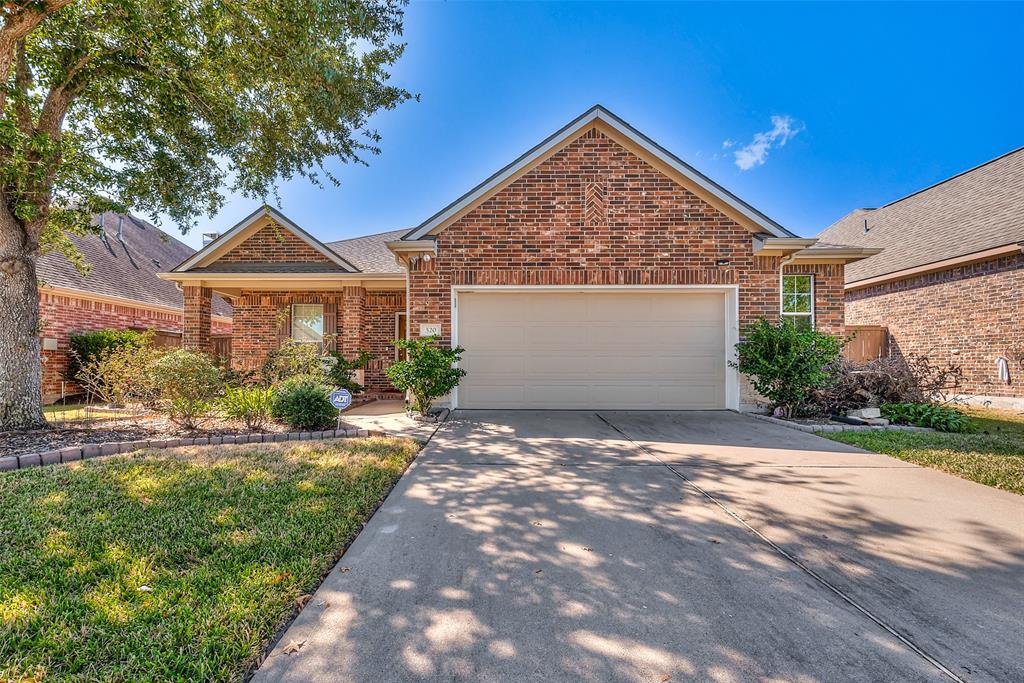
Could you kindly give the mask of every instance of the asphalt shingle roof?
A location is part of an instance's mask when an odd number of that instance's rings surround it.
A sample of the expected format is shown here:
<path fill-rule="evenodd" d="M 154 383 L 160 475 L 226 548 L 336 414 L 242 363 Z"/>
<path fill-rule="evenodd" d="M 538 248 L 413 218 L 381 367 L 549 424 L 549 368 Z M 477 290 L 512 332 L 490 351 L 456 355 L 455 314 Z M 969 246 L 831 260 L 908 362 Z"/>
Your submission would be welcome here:
<path fill-rule="evenodd" d="M 386 242 L 398 240 L 409 231 L 407 229 L 384 232 L 365 236 L 325 243 L 328 247 L 343 257 L 363 272 L 372 273 L 397 273 L 405 271 L 396 263 L 394 254 L 387 248 Z"/>
<path fill-rule="evenodd" d="M 146 221 L 135 217 L 108 213 L 103 216 L 105 239 L 96 234 L 70 237 L 72 241 L 92 269 L 83 277 L 62 253 L 49 253 L 40 257 L 37 268 L 40 284 L 86 291 L 92 293 L 131 299 L 144 303 L 181 308 L 184 297 L 173 282 L 159 279 L 155 274 L 167 271 L 193 254 L 194 250 Z M 223 316 L 232 316 L 231 305 L 215 294 L 213 302 L 213 314 Z M 119 221 L 122 228 L 122 240 L 117 239 Z"/>
<path fill-rule="evenodd" d="M 1024 243 L 1024 147 L 947 180 L 876 209 L 857 209 L 824 230 L 819 236 L 823 241 L 884 249 L 881 253 L 846 266 L 846 283 L 854 282 L 1014 243 Z M 863 230 L 866 219 L 868 231 Z"/>
<path fill-rule="evenodd" d="M 223 263 L 215 260 L 210 266 L 202 267 L 193 267 L 187 272 L 194 273 L 308 273 L 312 274 L 331 273 L 344 273 L 349 271 L 337 264 L 324 262 L 231 262 Z"/>

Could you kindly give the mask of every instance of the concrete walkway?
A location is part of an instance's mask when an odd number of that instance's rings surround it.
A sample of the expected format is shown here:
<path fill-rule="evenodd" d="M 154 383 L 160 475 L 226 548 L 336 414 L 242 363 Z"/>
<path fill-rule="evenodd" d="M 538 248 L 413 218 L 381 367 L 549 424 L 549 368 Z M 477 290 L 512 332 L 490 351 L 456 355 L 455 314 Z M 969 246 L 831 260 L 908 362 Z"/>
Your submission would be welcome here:
<path fill-rule="evenodd" d="M 496 412 L 458 412 L 440 430 L 269 656 L 256 681 L 465 681 L 1024 680 L 1024 499 L 936 472 L 730 413 Z"/>

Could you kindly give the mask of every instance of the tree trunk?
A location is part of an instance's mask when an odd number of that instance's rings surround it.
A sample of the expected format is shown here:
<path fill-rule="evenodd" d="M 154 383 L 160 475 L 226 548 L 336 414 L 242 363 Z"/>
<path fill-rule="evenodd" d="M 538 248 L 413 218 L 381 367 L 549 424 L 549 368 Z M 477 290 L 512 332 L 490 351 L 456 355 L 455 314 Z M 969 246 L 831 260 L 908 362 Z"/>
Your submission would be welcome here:
<path fill-rule="evenodd" d="M 5 210 L 0 217 L 0 431 L 37 427 L 45 424 L 41 406 L 41 379 L 39 305 L 36 270 L 37 248 L 26 243 L 24 231 Z"/>

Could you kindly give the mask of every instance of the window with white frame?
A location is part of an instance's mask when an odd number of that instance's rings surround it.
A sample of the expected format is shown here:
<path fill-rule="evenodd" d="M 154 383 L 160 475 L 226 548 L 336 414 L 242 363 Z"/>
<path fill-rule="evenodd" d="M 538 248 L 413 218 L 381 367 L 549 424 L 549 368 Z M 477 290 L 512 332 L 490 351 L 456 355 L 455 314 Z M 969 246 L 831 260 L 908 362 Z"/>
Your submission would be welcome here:
<path fill-rule="evenodd" d="M 809 274 L 793 274 L 791 275 L 783 275 L 781 279 L 781 315 L 793 321 L 799 329 L 814 329 L 814 287 L 813 276 Z"/>
<path fill-rule="evenodd" d="M 291 314 L 291 337 L 294 342 L 301 343 L 314 343 L 321 344 L 324 340 L 324 308 L 322 304 L 293 304 Z"/>

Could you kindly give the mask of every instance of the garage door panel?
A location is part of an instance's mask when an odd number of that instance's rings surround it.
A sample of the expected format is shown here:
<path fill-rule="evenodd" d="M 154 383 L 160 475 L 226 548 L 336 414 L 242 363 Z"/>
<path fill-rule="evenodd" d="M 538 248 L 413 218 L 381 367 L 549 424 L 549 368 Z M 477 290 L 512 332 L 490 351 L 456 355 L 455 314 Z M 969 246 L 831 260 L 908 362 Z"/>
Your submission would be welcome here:
<path fill-rule="evenodd" d="M 701 409 L 725 407 L 725 296 L 720 293 L 595 293 L 523 293 L 469 292 L 458 295 L 458 343 L 466 349 L 462 364 L 468 373 L 459 389 L 459 406 L 470 408 L 565 408 Z"/>

